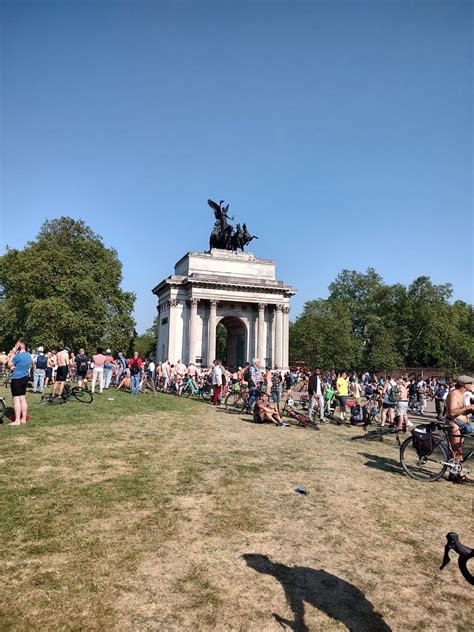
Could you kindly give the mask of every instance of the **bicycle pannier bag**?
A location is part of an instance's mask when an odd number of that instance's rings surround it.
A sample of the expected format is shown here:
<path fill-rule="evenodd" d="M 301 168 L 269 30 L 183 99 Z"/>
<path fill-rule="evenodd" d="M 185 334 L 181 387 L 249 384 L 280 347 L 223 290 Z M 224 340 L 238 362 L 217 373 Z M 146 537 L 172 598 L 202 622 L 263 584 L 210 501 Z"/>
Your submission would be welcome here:
<path fill-rule="evenodd" d="M 415 449 L 420 457 L 429 455 L 433 449 L 433 433 L 430 424 L 425 424 L 417 427 L 412 430 L 413 445 Z"/>

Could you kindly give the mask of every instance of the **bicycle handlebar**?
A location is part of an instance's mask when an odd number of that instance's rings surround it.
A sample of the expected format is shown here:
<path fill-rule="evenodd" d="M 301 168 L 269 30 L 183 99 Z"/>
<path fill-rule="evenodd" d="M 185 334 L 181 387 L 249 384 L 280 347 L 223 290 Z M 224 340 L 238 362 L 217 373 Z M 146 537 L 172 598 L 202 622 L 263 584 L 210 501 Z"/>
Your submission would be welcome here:
<path fill-rule="evenodd" d="M 446 535 L 447 541 L 445 547 L 443 561 L 440 570 L 444 569 L 446 565 L 450 562 L 450 558 L 449 554 L 450 550 L 454 550 L 458 555 L 458 565 L 463 576 L 466 581 L 474 586 L 474 575 L 468 570 L 467 565 L 468 560 L 474 557 L 474 549 L 468 547 L 459 542 L 459 538 L 457 532 L 450 532 Z"/>

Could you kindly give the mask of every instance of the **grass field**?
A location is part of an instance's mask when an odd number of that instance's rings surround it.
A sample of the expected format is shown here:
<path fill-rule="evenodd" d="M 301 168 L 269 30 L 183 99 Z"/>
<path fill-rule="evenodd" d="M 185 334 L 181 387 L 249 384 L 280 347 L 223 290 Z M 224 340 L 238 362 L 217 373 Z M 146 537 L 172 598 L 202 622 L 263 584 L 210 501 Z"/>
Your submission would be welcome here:
<path fill-rule="evenodd" d="M 205 404 L 162 395 L 132 399 L 127 393 L 98 394 L 90 407 L 73 401 L 61 406 L 39 406 L 37 396 L 29 395 L 31 420 L 24 428 L 0 426 L 1 504 L 1 630 L 282 630 L 399 630 L 472 630 L 473 588 L 462 579 L 455 562 L 439 572 L 446 532 L 456 529 L 467 544 L 473 545 L 473 489 L 444 482 L 416 483 L 401 472 L 394 438 L 381 442 L 350 441 L 361 430 L 327 425 L 319 431 L 256 425 Z M 299 484 L 311 491 L 307 497 L 294 493 Z"/>

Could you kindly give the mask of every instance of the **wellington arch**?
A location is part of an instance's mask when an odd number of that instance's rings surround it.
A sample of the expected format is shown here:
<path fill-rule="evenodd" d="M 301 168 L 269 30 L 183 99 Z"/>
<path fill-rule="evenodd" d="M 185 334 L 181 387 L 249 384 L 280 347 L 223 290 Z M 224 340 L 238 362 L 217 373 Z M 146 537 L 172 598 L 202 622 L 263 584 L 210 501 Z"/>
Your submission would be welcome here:
<path fill-rule="evenodd" d="M 210 367 L 216 355 L 216 328 L 220 322 L 227 331 L 227 363 L 230 368 L 236 368 L 254 357 L 259 357 L 267 367 L 277 367 L 282 370 L 288 369 L 289 318 L 290 300 L 297 290 L 276 279 L 275 263 L 271 260 L 257 259 L 252 253 L 213 248 L 208 253 L 189 252 L 176 263 L 174 273 L 162 281 L 152 290 L 158 300 L 158 328 L 156 358 L 160 362 L 168 358 L 173 363 L 180 359 L 187 364 L 192 362 L 201 367 Z"/>

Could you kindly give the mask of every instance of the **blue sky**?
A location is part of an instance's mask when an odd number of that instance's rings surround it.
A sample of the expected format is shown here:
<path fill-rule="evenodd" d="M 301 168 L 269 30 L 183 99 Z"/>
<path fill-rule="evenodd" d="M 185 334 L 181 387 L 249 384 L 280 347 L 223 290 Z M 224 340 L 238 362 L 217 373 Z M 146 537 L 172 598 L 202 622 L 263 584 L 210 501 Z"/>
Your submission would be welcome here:
<path fill-rule="evenodd" d="M 299 289 L 291 310 L 294 317 L 307 299 L 327 296 L 327 286 L 342 268 L 362 270 L 373 265 L 386 281 L 407 283 L 424 273 L 437 282 L 453 282 L 455 299 L 473 300 L 472 115 L 472 6 L 470 2 L 355 2 L 60 2 L 3 2 L 1 42 L 2 187 L 1 246 L 21 247 L 36 235 L 43 219 L 66 215 L 83 219 L 117 250 L 124 266 L 124 288 L 137 292 L 136 315 L 139 332 L 150 325 L 156 312 L 151 287 L 173 271 L 174 263 L 187 251 L 206 250 L 213 217 L 206 198 L 226 199 L 236 217 L 260 237 L 250 248 L 259 257 L 276 259 L 278 277 Z"/>

